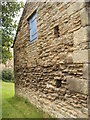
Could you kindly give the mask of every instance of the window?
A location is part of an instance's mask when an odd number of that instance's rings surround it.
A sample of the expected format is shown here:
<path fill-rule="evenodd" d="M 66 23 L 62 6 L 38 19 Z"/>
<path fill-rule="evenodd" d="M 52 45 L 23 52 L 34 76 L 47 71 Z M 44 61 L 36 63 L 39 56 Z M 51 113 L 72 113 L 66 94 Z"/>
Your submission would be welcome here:
<path fill-rule="evenodd" d="M 30 33 L 30 42 L 31 42 L 37 38 L 37 15 L 35 11 L 29 19 L 29 23 Z"/>
<path fill-rule="evenodd" d="M 58 25 L 54 27 L 54 32 L 55 38 L 56 38 L 60 37 L 59 30 L 59 26 Z"/>

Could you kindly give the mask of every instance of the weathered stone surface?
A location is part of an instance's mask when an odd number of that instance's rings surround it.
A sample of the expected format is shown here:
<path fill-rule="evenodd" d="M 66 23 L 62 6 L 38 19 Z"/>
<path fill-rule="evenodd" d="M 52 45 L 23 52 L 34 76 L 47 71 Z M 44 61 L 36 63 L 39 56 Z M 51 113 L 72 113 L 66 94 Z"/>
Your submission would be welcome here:
<path fill-rule="evenodd" d="M 74 32 L 74 45 L 76 46 L 81 43 L 88 41 L 88 31 L 87 27 L 83 28 L 85 27 L 81 27 L 80 29 Z"/>
<path fill-rule="evenodd" d="M 77 50 L 73 52 L 73 62 L 76 63 L 85 63 L 86 62 L 87 64 L 88 60 L 88 50 Z"/>
<path fill-rule="evenodd" d="M 88 44 L 90 36 L 90 30 L 89 21 L 87 22 L 87 15 L 89 12 L 89 8 L 86 9 L 85 2 L 58 2 L 50 2 L 38 3 L 33 2 L 25 5 L 25 8 L 19 24 L 19 29 L 17 32 L 16 39 L 14 43 L 14 51 L 15 59 L 14 57 L 15 71 L 15 83 L 16 95 L 18 95 L 26 98 L 33 104 L 44 111 L 48 112 L 51 115 L 55 117 L 76 118 L 80 118 L 87 117 L 88 112 L 86 111 L 83 112 L 83 109 L 87 109 L 87 95 L 88 97 L 87 89 L 88 83 L 87 79 L 88 79 L 87 75 L 89 71 L 87 73 L 88 65 L 88 60 L 89 56 Z M 28 19 L 37 8 L 37 40 L 30 42 L 30 31 L 28 22 L 27 18 Z M 58 31 L 59 37 L 55 37 L 55 29 L 58 25 Z M 89 19 L 89 14 L 88 17 Z"/>
<path fill-rule="evenodd" d="M 88 13 L 86 12 L 86 8 L 84 8 L 80 11 L 80 15 L 82 26 L 84 26 L 88 25 Z"/>
<path fill-rule="evenodd" d="M 69 53 L 66 58 L 65 62 L 68 64 L 72 64 L 73 62 L 72 54 Z"/>
<path fill-rule="evenodd" d="M 72 92 L 76 92 L 86 94 L 88 93 L 88 82 L 85 80 L 73 78 L 69 78 L 67 79 L 68 85 L 68 89 Z"/>
<path fill-rule="evenodd" d="M 68 15 L 72 15 L 73 14 L 81 8 L 79 7 L 83 4 L 79 3 L 74 3 L 69 7 L 67 9 Z"/>
<path fill-rule="evenodd" d="M 84 64 L 83 69 L 83 78 L 87 79 L 88 81 L 88 76 L 89 76 L 88 72 L 89 68 L 88 70 L 88 64 Z"/>
<path fill-rule="evenodd" d="M 73 35 L 74 35 L 74 43 L 75 47 L 78 47 L 78 45 L 80 50 L 80 44 L 84 42 L 84 44 L 87 40 L 88 42 L 88 31 L 87 27 L 83 28 L 85 27 L 81 27 L 79 30 L 75 31 Z"/>

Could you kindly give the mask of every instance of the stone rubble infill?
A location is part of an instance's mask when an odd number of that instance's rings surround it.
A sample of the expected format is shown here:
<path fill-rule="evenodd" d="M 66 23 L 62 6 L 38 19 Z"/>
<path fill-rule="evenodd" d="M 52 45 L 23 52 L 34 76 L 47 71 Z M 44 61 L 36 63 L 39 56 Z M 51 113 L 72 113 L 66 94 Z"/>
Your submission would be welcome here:
<path fill-rule="evenodd" d="M 83 3 L 60 3 L 62 2 L 56 3 L 47 2 L 43 3 L 37 3 L 33 2 L 35 3 L 30 3 L 26 4 L 23 14 L 20 21 L 19 27 L 14 44 L 14 55 L 15 83 L 16 95 L 22 96 L 22 97 L 26 98 L 33 104 L 44 111 L 55 117 L 62 118 L 88 118 L 88 107 L 87 103 L 88 89 L 88 47 L 88 40 L 89 24 L 88 17 L 89 19 L 86 3 L 82 2 Z M 29 26 L 28 19 L 33 13 L 37 8 L 37 40 L 30 42 L 30 31 Z M 56 35 L 55 30 L 58 34 L 58 38 Z M 55 29 L 58 28 L 58 31 Z"/>

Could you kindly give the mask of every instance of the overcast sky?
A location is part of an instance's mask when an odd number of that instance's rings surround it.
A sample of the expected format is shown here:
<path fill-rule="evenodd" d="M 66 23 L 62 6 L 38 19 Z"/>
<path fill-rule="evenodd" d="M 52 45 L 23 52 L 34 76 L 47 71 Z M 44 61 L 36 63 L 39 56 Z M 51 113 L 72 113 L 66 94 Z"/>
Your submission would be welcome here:
<path fill-rule="evenodd" d="M 20 14 L 20 16 L 15 18 L 17 19 L 18 23 L 19 21 L 23 11 L 23 9 L 21 9 Z M 17 0 L 18 2 L 23 1 L 24 2 L 24 6 L 26 1 L 27 0 Z"/>

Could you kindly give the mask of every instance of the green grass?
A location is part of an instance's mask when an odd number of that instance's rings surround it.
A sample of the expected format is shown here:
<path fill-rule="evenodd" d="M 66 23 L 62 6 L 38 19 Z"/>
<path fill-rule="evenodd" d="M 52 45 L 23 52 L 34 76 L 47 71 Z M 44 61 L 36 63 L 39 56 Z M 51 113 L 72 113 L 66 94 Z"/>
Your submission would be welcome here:
<path fill-rule="evenodd" d="M 15 92 L 14 94 L 14 83 L 2 82 L 2 117 L 5 118 L 48 118 L 49 116 L 48 114 L 44 113 L 36 108 L 36 107 L 32 105 L 26 100 L 22 98 L 14 96 Z"/>

